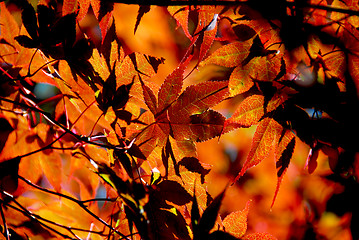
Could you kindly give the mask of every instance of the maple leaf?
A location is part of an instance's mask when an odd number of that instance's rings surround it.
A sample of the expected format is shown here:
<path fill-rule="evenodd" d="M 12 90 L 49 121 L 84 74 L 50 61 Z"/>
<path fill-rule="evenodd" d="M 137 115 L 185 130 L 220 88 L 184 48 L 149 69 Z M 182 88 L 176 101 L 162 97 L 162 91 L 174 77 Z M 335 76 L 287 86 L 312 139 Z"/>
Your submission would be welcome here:
<path fill-rule="evenodd" d="M 279 95 L 273 96 L 273 98 L 268 102 L 265 108 L 265 96 L 261 95 L 253 95 L 244 99 L 238 107 L 232 116 L 225 121 L 223 133 L 229 131 L 237 127 L 248 127 L 258 123 L 259 120 L 263 117 L 265 113 L 269 113 L 275 110 L 279 106 L 285 102 L 286 98 L 285 96 Z"/>
<path fill-rule="evenodd" d="M 222 201 L 224 196 L 225 190 L 215 197 L 208 207 L 206 208 L 200 217 L 197 200 L 195 195 L 193 196 L 193 200 L 191 212 L 191 220 L 194 238 L 195 239 L 206 239 L 210 236 L 209 231 L 214 227 Z"/>
<path fill-rule="evenodd" d="M 178 25 L 181 25 L 186 36 L 187 37 L 190 39 L 192 39 L 192 37 L 188 29 L 188 21 L 189 7 L 177 6 L 171 6 L 167 7 L 167 9 L 172 16 L 176 19 Z"/>
<path fill-rule="evenodd" d="M 220 113 L 213 111 L 207 111 L 210 107 L 214 106 L 223 100 L 228 93 L 226 81 L 220 82 L 207 82 L 189 86 L 180 94 L 183 82 L 183 73 L 189 61 L 183 63 L 166 78 L 158 93 L 158 101 L 152 90 L 142 81 L 141 83 L 145 102 L 155 118 L 155 122 L 145 128 L 143 131 L 136 135 L 137 143 L 139 144 L 151 141 L 151 145 L 155 142 L 159 143 L 156 139 L 165 139 L 170 133 L 178 141 L 203 141 L 219 135 L 223 126 L 224 118 Z M 154 131 L 158 134 L 151 135 L 151 139 L 147 139 L 147 134 Z"/>
<path fill-rule="evenodd" d="M 277 175 L 277 184 L 276 188 L 272 202 L 271 207 L 273 207 L 276 197 L 279 191 L 280 186 L 284 175 L 288 167 L 293 154 L 294 149 L 295 145 L 295 137 L 294 133 L 287 129 L 283 129 L 284 133 L 283 133 L 279 136 L 277 136 L 278 140 L 276 138 L 276 142 L 278 142 L 278 144 L 275 148 L 275 159 L 277 160 L 276 165 L 277 170 L 278 168 Z"/>
<path fill-rule="evenodd" d="M 246 204 L 245 208 L 241 211 L 239 211 L 233 212 L 226 216 L 223 221 L 224 230 L 229 233 L 238 238 L 240 238 L 246 233 L 247 229 L 247 218 L 251 201 L 250 199 Z"/>
<path fill-rule="evenodd" d="M 255 133 L 253 137 L 251 148 L 246 160 L 244 163 L 240 173 L 238 175 L 233 182 L 235 182 L 250 168 L 258 164 L 268 155 L 271 148 L 276 135 L 278 135 L 282 129 L 282 126 L 273 119 L 271 118 L 264 118 L 258 125 Z"/>
<path fill-rule="evenodd" d="M 148 13 L 150 10 L 150 6 L 146 5 L 142 5 L 139 7 L 138 14 L 136 19 L 136 23 L 134 29 L 134 34 L 135 34 L 137 29 L 142 17 L 144 16 L 144 14 Z"/>
<path fill-rule="evenodd" d="M 210 64 L 214 64 L 226 67 L 233 67 L 241 65 L 242 63 L 247 57 L 250 51 L 250 48 L 252 45 L 253 40 L 247 40 L 249 41 L 241 42 L 236 42 L 225 45 L 218 49 L 207 58 L 203 61 L 201 62 L 200 66 L 204 66 Z"/>
<path fill-rule="evenodd" d="M 106 35 L 108 28 L 108 24 L 109 26 L 112 17 L 113 7 L 114 3 L 109 1 L 104 1 L 90 0 L 94 13 L 99 22 L 99 26 L 101 31 L 102 39 L 104 39 Z M 88 4 L 85 4 L 85 6 L 88 6 Z"/>

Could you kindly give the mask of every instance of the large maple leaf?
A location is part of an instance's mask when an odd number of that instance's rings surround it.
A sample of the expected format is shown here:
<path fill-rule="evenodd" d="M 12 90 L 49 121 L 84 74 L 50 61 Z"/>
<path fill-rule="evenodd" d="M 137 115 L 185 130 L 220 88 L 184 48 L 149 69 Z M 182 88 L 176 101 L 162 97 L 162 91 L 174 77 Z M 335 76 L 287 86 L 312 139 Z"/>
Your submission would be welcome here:
<path fill-rule="evenodd" d="M 218 82 L 206 82 L 189 86 L 180 94 L 183 82 L 183 75 L 187 62 L 180 65 L 177 69 L 166 78 L 158 93 L 158 100 L 152 90 L 141 80 L 145 103 L 154 116 L 154 121 L 135 136 L 138 145 L 151 142 L 151 144 L 156 143 L 162 145 L 158 142 L 170 135 L 178 141 L 204 141 L 219 135 L 222 130 L 225 118 L 219 113 L 208 108 L 214 106 L 220 102 L 227 96 L 228 92 L 227 87 L 228 83 L 226 81 Z"/>

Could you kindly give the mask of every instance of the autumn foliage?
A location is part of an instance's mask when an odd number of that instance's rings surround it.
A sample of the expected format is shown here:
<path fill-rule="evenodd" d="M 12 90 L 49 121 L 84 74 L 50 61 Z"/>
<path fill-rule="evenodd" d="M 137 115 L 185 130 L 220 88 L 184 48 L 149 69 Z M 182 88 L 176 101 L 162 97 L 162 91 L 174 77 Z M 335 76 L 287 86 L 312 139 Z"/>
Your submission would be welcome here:
<path fill-rule="evenodd" d="M 359 4 L 349 0 L 265 1 L 253 0 L 236 2 L 222 1 L 205 1 L 184 5 L 185 1 L 161 3 L 154 1 L 144 5 L 95 0 L 33 1 L 20 0 L 0 3 L 0 204 L 2 239 L 230 239 L 359 239 L 358 181 L 359 167 L 358 143 L 359 49 Z"/>

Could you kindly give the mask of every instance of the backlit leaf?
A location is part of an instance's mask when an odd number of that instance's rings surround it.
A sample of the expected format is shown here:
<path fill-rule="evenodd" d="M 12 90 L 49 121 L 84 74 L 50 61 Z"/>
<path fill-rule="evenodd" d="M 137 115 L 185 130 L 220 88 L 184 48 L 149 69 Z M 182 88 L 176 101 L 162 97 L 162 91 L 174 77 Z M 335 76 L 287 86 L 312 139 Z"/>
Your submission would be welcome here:
<path fill-rule="evenodd" d="M 178 99 L 169 109 L 169 117 L 172 123 L 181 122 L 186 121 L 191 115 L 196 114 L 201 114 L 210 107 L 214 106 L 224 99 L 224 97 L 228 94 L 228 90 L 227 86 L 228 82 L 224 81 L 220 82 L 206 82 L 195 85 L 192 85 L 185 89 L 185 91 L 180 95 Z"/>
<path fill-rule="evenodd" d="M 236 42 L 228 44 L 218 49 L 207 58 L 201 63 L 201 67 L 209 64 L 214 64 L 226 67 L 234 67 L 242 64 L 243 60 L 245 60 L 249 53 L 250 48 L 252 44 L 252 40 L 247 40 L 249 41 L 241 42 Z"/>
<path fill-rule="evenodd" d="M 247 66 L 239 66 L 234 69 L 230 77 L 229 81 L 229 85 L 228 85 L 230 93 L 231 96 L 235 96 L 235 95 L 243 93 L 249 90 L 254 84 L 249 74 L 251 70 L 250 66 L 246 65 Z"/>
<path fill-rule="evenodd" d="M 272 143 L 275 138 L 280 132 L 282 128 L 274 119 L 270 118 L 264 118 L 259 124 L 253 137 L 251 148 L 246 160 L 243 165 L 241 171 L 234 181 L 235 182 L 250 168 L 258 164 L 267 157 L 272 147 Z"/>
<path fill-rule="evenodd" d="M 171 127 L 173 131 L 174 138 L 177 140 L 189 140 L 199 142 L 207 140 L 220 135 L 221 131 L 222 131 L 225 118 L 219 113 L 212 110 L 209 110 L 201 114 L 191 115 L 189 122 L 185 121 L 181 123 L 177 122 L 171 122 Z"/>
<path fill-rule="evenodd" d="M 57 192 L 61 192 L 62 174 L 62 170 L 61 172 L 62 166 L 62 161 L 60 157 L 57 153 L 51 152 L 47 155 L 43 154 L 40 158 L 40 164 L 46 177 Z"/>
<path fill-rule="evenodd" d="M 63 16 L 64 16 L 71 13 L 75 11 L 77 6 L 77 0 L 65 0 L 63 1 L 62 12 Z M 80 5 L 82 8 L 82 2 L 83 2 L 82 0 Z"/>
<path fill-rule="evenodd" d="M 281 183 L 289 164 L 292 157 L 295 145 L 295 136 L 293 132 L 289 130 L 284 130 L 284 132 L 282 136 L 277 136 L 279 142 L 275 149 L 275 159 L 277 160 L 276 165 L 277 170 L 278 168 L 277 175 L 277 184 L 276 188 L 272 202 L 271 207 L 273 207 L 275 201 L 278 194 Z"/>
<path fill-rule="evenodd" d="M 112 19 L 113 3 L 111 2 L 107 2 L 92 0 L 90 0 L 94 13 L 99 22 L 99 26 L 101 31 L 102 38 L 103 40 L 106 35 L 106 31 L 107 33 L 108 26 L 110 23 L 111 17 Z"/>
<path fill-rule="evenodd" d="M 178 24 L 182 26 L 184 32 L 187 37 L 187 38 L 192 39 L 192 37 L 188 29 L 188 21 L 189 7 L 179 6 L 169 6 L 167 9 L 171 15 L 175 18 Z"/>
<path fill-rule="evenodd" d="M 223 225 L 225 229 L 225 231 L 238 238 L 242 237 L 245 233 L 247 230 L 247 218 L 251 201 L 248 201 L 245 208 L 241 211 L 239 211 L 233 212 L 226 216 L 223 221 Z"/>
<path fill-rule="evenodd" d="M 201 174 L 201 182 L 203 185 L 205 175 L 207 175 L 210 171 L 210 166 L 206 166 L 205 164 L 200 162 L 197 158 L 193 157 L 184 157 L 180 162 L 179 160 L 178 165 L 183 166 L 187 169 L 192 172 L 195 172 Z"/>
<path fill-rule="evenodd" d="M 287 99 L 283 96 L 274 96 L 269 102 L 264 109 L 265 100 L 265 96 L 261 95 L 252 95 L 243 100 L 236 110 L 234 114 L 230 118 L 226 120 L 224 128 L 224 132 L 232 129 L 238 127 L 247 127 L 251 126 L 255 124 L 262 118 L 265 113 L 270 112 L 274 110 Z"/>
<path fill-rule="evenodd" d="M 164 110 L 165 109 L 176 100 L 181 91 L 183 83 L 183 74 L 187 64 L 185 63 L 184 63 L 174 70 L 171 74 L 167 76 L 160 89 L 158 95 L 158 112 L 160 112 Z"/>
<path fill-rule="evenodd" d="M 150 110 L 155 116 L 157 112 L 157 99 L 151 88 L 150 88 L 147 86 L 145 84 L 140 78 L 141 85 L 143 90 L 143 94 L 145 101 L 146 104 Z"/>
<path fill-rule="evenodd" d="M 143 77 L 151 77 L 155 75 L 155 71 L 151 65 L 147 60 L 144 55 L 137 53 L 133 53 L 133 54 L 126 56 L 122 63 L 117 66 L 116 67 L 117 84 L 116 86 L 117 88 L 122 85 L 131 83 L 134 77 L 138 74 L 142 74 Z"/>

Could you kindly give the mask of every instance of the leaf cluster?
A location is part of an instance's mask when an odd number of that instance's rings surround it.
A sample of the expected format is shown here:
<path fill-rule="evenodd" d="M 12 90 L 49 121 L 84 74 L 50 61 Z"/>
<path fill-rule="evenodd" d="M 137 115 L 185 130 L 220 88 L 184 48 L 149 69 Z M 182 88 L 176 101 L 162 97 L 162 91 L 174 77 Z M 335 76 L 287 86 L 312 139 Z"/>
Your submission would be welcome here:
<path fill-rule="evenodd" d="M 117 22 L 115 15 L 117 4 L 111 1 L 64 0 L 60 6 L 56 1 L 38 4 L 35 9 L 27 0 L 19 2 L 22 24 L 19 28 L 5 3 L 0 3 L 1 29 L 0 48 L 0 205 L 3 236 L 7 239 L 16 235 L 19 239 L 33 238 L 107 239 L 276 239 L 269 233 L 247 233 L 247 220 L 251 200 L 242 211 L 229 212 L 222 221 L 220 208 L 225 198 L 225 190 L 214 198 L 207 190 L 211 167 L 197 155 L 196 144 L 224 136 L 237 129 L 255 126 L 250 149 L 238 175 L 233 180 L 232 185 L 251 168 L 259 164 L 273 151 L 276 170 L 277 186 L 272 203 L 273 205 L 283 178 L 288 169 L 298 142 L 304 142 L 310 148 L 306 165 L 310 174 L 316 170 L 320 150 L 328 157 L 328 164 L 335 177 L 353 179 L 342 184 L 357 184 L 357 143 L 348 136 L 358 134 L 356 111 L 358 107 L 358 81 L 357 16 L 334 9 L 353 6 L 347 1 L 332 1 L 317 5 L 316 1 L 278 1 L 262 4 L 255 0 L 231 5 L 175 5 L 162 8 L 182 30 L 188 44 L 184 50 L 178 50 L 180 57 L 176 65 L 157 87 L 155 79 L 167 64 L 163 57 L 132 51 L 118 33 L 118 26 L 125 23 Z M 89 13 L 90 5 L 103 38 L 95 45 L 81 27 L 81 22 Z M 133 29 L 134 34 L 138 33 L 144 18 L 154 10 L 153 6 L 140 5 Z M 57 90 L 52 98 L 40 100 L 35 90 L 42 83 L 52 84 Z M 220 76 L 208 77 L 204 80 L 196 76 L 212 67 L 222 70 Z M 234 111 L 221 110 L 218 105 L 229 103 L 234 106 Z M 359 211 L 352 211 L 353 219 L 357 218 Z M 354 223 L 350 228 L 355 238 Z"/>

